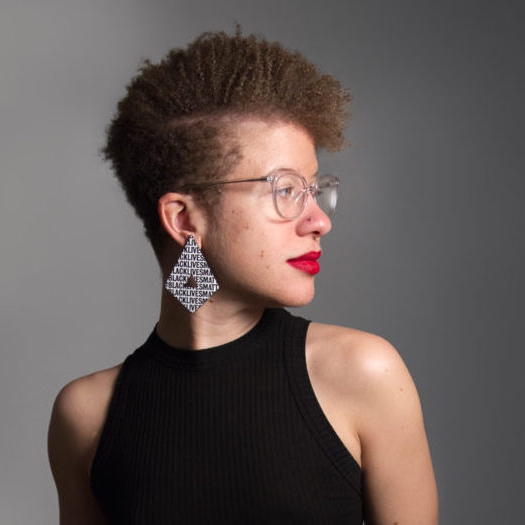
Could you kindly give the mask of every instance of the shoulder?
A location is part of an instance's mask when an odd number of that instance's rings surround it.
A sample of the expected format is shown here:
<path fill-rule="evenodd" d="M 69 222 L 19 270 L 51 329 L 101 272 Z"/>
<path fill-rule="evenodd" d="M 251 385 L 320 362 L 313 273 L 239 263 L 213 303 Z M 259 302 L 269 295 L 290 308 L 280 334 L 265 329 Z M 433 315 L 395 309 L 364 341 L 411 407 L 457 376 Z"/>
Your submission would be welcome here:
<path fill-rule="evenodd" d="M 96 418 L 110 400 L 114 385 L 122 364 L 107 369 L 98 371 L 76 379 L 65 385 L 58 394 L 55 400 L 53 411 L 58 414 L 70 420 L 79 419 L 87 423 L 91 420 Z"/>
<path fill-rule="evenodd" d="M 66 450 L 83 456 L 88 465 L 90 457 L 94 450 L 104 423 L 114 387 L 121 365 L 103 370 L 75 379 L 63 387 L 58 394 L 54 402 L 49 429 L 49 450 L 52 467 L 54 462 L 59 463 L 59 455 Z"/>
<path fill-rule="evenodd" d="M 318 323 L 310 323 L 307 339 L 307 358 L 309 369 L 321 377 L 361 396 L 371 396 L 389 385 L 398 385 L 399 381 L 411 383 L 410 375 L 400 355 L 391 343 L 380 336 L 354 329 Z"/>
<path fill-rule="evenodd" d="M 332 425 L 343 441 L 359 462 L 364 461 L 363 454 L 367 444 L 373 443 L 388 429 L 392 431 L 400 425 L 418 425 L 421 418 L 419 399 L 415 385 L 409 372 L 398 352 L 391 343 L 379 336 L 358 330 L 332 325 L 311 323 L 307 336 L 306 355 L 307 366 L 312 386 L 320 404 Z"/>
<path fill-rule="evenodd" d="M 104 423 L 114 387 L 121 365 L 73 380 L 62 388 L 55 400 L 48 432 L 48 451 L 51 468 L 58 492 L 60 511 L 60 523 L 77 525 L 86 524 L 105 523 L 98 504 L 90 489 L 90 475 L 91 465 Z"/>
<path fill-rule="evenodd" d="M 306 349 L 307 366 L 313 388 L 320 404 L 334 429 L 363 470 L 367 523 L 437 523 L 437 493 L 418 393 L 410 374 L 396 349 L 385 339 L 365 332 L 334 326 L 312 323 L 309 328 Z"/>

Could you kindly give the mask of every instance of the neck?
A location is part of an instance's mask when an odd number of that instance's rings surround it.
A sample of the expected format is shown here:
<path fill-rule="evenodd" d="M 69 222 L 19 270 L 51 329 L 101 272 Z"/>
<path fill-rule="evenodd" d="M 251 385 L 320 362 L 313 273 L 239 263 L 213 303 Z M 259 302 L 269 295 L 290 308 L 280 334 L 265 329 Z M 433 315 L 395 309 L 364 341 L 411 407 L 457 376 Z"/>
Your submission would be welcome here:
<path fill-rule="evenodd" d="M 159 337 L 171 346 L 184 349 L 197 350 L 218 346 L 241 337 L 257 324 L 265 310 L 261 307 L 255 307 L 239 306 L 239 304 L 224 304 L 224 301 L 216 301 L 213 297 L 202 306 L 193 314 L 188 311 L 168 292 L 163 290 L 160 315 L 156 330 Z"/>

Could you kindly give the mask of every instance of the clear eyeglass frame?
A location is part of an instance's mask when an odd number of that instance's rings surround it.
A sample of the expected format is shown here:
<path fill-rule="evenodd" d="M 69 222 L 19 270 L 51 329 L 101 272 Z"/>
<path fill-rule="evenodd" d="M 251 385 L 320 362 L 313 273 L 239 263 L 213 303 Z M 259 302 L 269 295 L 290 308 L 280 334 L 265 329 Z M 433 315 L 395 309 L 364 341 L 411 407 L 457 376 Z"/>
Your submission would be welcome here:
<path fill-rule="evenodd" d="M 210 181 L 212 182 L 188 184 L 181 187 L 179 191 L 189 191 L 230 184 L 252 182 L 267 182 L 271 184 L 274 208 L 281 218 L 290 220 L 299 217 L 305 208 L 309 194 L 316 200 L 317 204 L 326 215 L 332 217 L 336 207 L 338 196 L 339 178 L 331 175 L 319 175 L 312 184 L 308 184 L 303 176 L 291 170 L 280 170 L 263 177 L 242 179 Z"/>

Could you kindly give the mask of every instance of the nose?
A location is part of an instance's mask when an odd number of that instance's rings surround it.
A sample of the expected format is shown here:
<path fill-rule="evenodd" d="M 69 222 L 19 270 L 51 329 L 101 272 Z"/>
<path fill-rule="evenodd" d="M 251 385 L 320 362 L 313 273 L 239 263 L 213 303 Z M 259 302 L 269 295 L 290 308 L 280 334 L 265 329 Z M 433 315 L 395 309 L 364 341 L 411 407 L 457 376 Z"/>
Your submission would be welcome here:
<path fill-rule="evenodd" d="M 331 220 L 328 216 L 319 206 L 313 196 L 309 195 L 303 212 L 299 217 L 298 230 L 301 235 L 313 234 L 320 237 L 327 234 L 332 228 Z"/>

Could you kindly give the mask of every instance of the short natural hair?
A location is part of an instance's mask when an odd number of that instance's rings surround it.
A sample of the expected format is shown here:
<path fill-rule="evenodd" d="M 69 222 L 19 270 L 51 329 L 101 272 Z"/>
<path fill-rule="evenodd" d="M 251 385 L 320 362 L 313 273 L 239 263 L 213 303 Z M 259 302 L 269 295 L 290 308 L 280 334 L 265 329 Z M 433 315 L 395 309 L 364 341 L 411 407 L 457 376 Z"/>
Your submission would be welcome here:
<path fill-rule="evenodd" d="M 231 139 L 232 126 L 238 118 L 251 117 L 282 120 L 295 123 L 305 128 L 313 138 L 316 147 L 334 151 L 343 147 L 350 95 L 333 76 L 320 73 L 316 67 L 297 52 L 287 50 L 279 43 L 271 43 L 256 35 L 243 36 L 238 28 L 234 37 L 224 32 L 205 33 L 184 49 L 173 49 L 158 65 L 146 60 L 128 87 L 126 96 L 119 102 L 117 112 L 109 127 L 103 154 L 110 162 L 131 204 L 144 224 L 146 234 L 158 254 L 163 233 L 156 210 L 159 197 L 187 183 L 227 176 L 240 157 L 238 149 Z"/>

